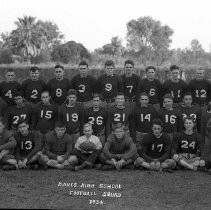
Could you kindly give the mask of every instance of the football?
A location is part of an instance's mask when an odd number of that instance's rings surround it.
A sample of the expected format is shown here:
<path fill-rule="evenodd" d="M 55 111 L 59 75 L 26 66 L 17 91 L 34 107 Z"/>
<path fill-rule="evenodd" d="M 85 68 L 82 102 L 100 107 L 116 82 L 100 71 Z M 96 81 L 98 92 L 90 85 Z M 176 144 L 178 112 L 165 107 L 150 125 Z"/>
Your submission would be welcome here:
<path fill-rule="evenodd" d="M 88 141 L 83 141 L 85 142 L 81 143 L 79 147 L 81 148 L 79 149 L 81 149 L 88 152 L 93 151 L 96 149 L 96 145 L 92 142 Z"/>

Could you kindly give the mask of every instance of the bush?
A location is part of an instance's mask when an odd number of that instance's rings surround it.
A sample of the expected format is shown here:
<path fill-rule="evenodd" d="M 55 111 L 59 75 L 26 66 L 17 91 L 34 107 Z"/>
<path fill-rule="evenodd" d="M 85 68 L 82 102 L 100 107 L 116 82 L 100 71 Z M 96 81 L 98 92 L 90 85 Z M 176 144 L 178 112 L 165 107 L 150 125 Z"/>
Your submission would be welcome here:
<path fill-rule="evenodd" d="M 9 64 L 13 63 L 12 56 L 12 54 L 11 50 L 7 49 L 1 49 L 0 52 L 0 64 Z"/>

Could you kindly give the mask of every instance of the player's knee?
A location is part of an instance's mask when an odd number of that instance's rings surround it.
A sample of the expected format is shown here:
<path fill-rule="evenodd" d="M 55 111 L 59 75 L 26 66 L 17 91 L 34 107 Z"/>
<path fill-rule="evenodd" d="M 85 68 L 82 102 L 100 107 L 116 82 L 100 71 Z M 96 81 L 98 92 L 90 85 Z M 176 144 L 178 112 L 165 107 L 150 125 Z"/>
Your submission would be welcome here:
<path fill-rule="evenodd" d="M 200 160 L 199 162 L 199 166 L 202 167 L 206 166 L 205 165 L 205 161 L 204 160 Z"/>
<path fill-rule="evenodd" d="M 40 155 L 39 162 L 41 165 L 45 165 L 48 161 L 49 160 L 48 156 L 44 155 L 42 155 L 41 157 Z"/>
<path fill-rule="evenodd" d="M 77 156 L 73 155 L 72 155 L 68 158 L 68 162 L 72 165 L 74 165 L 78 164 L 78 161 Z"/>
<path fill-rule="evenodd" d="M 144 159 L 140 157 L 138 157 L 134 162 L 134 166 L 137 167 L 143 166 L 142 165 L 144 161 Z"/>
<path fill-rule="evenodd" d="M 99 156 L 99 158 L 100 162 L 105 163 L 105 162 L 107 159 L 105 155 L 103 154 L 105 153 L 101 153 Z"/>
<path fill-rule="evenodd" d="M 13 165 L 17 165 L 17 161 L 14 159 L 8 159 L 6 162 Z"/>
<path fill-rule="evenodd" d="M 171 169 L 174 169 L 176 166 L 176 162 L 172 159 L 167 159 L 165 162 L 161 163 L 161 167 L 164 168 L 165 167 L 165 163 L 167 167 Z"/>

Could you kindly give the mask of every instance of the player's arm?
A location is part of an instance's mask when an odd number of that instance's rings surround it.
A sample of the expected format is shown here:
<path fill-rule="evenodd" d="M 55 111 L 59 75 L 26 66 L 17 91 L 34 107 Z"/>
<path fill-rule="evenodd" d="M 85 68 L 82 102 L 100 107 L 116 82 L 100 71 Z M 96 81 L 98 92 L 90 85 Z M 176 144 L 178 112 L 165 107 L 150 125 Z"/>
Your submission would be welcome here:
<path fill-rule="evenodd" d="M 17 143 L 16 147 L 15 148 L 15 152 L 14 150 L 15 157 L 17 161 L 18 162 L 21 158 L 20 144 L 19 139 L 17 135 L 14 135 L 15 139 Z"/>
<path fill-rule="evenodd" d="M 140 95 L 141 92 L 143 92 L 143 80 L 140 80 L 137 87 L 136 94 L 136 98 L 138 102 Z"/>
<path fill-rule="evenodd" d="M 153 160 L 148 154 L 147 156 L 148 144 L 148 143 L 150 140 L 148 135 L 145 135 L 143 138 L 143 140 L 141 144 L 141 156 L 144 160 L 148 162 L 152 162 Z"/>
<path fill-rule="evenodd" d="M 203 136 L 205 136 L 206 132 L 206 118 L 205 114 L 202 114 L 200 128 L 200 134 Z"/>
<path fill-rule="evenodd" d="M 176 115 L 178 115 L 177 124 L 177 132 L 182 132 L 182 124 L 183 126 L 182 114 L 180 110 L 178 110 L 178 114 Z"/>
<path fill-rule="evenodd" d="M 179 146 L 179 133 L 175 133 L 173 136 L 173 139 L 171 149 L 171 154 L 172 158 L 176 153 L 177 155 L 177 151 Z"/>
<path fill-rule="evenodd" d="M 127 160 L 129 159 L 137 153 L 137 149 L 135 145 L 130 137 L 127 138 L 127 143 L 129 148 L 128 152 L 123 155 L 122 158 L 122 159 Z"/>
<path fill-rule="evenodd" d="M 105 144 L 103 149 L 103 153 L 110 159 L 115 157 L 115 155 L 111 153 L 110 154 L 110 150 L 112 142 L 113 135 L 110 135 L 107 140 Z"/>
<path fill-rule="evenodd" d="M 47 155 L 49 158 L 50 159 L 58 160 L 57 159 L 57 155 L 51 152 L 51 143 L 52 139 L 48 139 L 48 137 L 45 137 L 44 141 L 45 143 L 44 150 L 43 148 L 43 153 Z"/>
<path fill-rule="evenodd" d="M 94 142 L 96 146 L 96 150 L 102 150 L 102 144 L 98 137 L 96 137 L 95 140 L 95 142 Z"/>
<path fill-rule="evenodd" d="M 111 133 L 112 129 L 112 117 L 111 108 L 109 108 L 108 111 L 108 116 L 106 128 L 106 137 L 108 138 Z"/>
<path fill-rule="evenodd" d="M 63 156 L 63 159 L 66 160 L 70 154 L 73 149 L 73 143 L 74 141 L 72 137 L 73 136 L 67 135 L 66 140 L 66 152 Z"/>
<path fill-rule="evenodd" d="M 30 126 L 32 130 L 35 130 L 36 128 L 36 126 L 38 122 L 38 112 L 37 108 L 34 108 L 32 114 L 31 126 Z"/>
<path fill-rule="evenodd" d="M 84 108 L 80 107 L 79 112 L 79 124 L 80 122 L 79 130 L 81 135 L 83 135 L 83 128 L 84 122 L 85 112 Z"/>
<path fill-rule="evenodd" d="M 6 137 L 8 138 L 7 143 L 4 144 L 0 146 L 0 151 L 5 150 L 9 150 L 15 148 L 17 144 L 15 139 L 14 136 L 9 136 L 11 137 Z"/>
<path fill-rule="evenodd" d="M 3 116 L 5 120 L 5 128 L 6 130 L 10 130 L 10 126 L 12 125 L 10 125 L 11 119 L 11 111 L 9 111 L 13 108 L 11 107 L 9 107 L 5 113 L 4 112 Z"/>
<path fill-rule="evenodd" d="M 33 156 L 38 152 L 41 150 L 41 144 L 42 138 L 41 140 L 41 135 L 39 135 L 39 133 L 35 131 L 31 131 L 33 132 L 33 136 L 35 145 L 33 149 L 26 157 L 29 162 Z"/>
<path fill-rule="evenodd" d="M 201 135 L 199 134 L 197 134 L 197 139 L 199 146 L 199 150 L 201 154 L 201 159 L 204 160 L 207 158 L 209 151 L 210 145 L 208 145 L 208 141 L 205 145 L 205 142 Z"/>
<path fill-rule="evenodd" d="M 123 85 L 121 77 L 118 76 L 117 78 L 118 86 L 118 92 L 123 92 Z"/>
<path fill-rule="evenodd" d="M 131 136 L 134 142 L 136 142 L 136 118 L 137 120 L 136 112 L 136 108 L 134 108 L 134 110 L 132 112 L 130 119 L 129 118 L 130 122 L 129 122 L 131 129 Z"/>
<path fill-rule="evenodd" d="M 197 114 L 197 119 L 196 124 L 197 122 L 197 127 L 198 133 L 201 133 L 201 129 L 202 119 L 202 113 L 201 108 L 200 110 Z"/>

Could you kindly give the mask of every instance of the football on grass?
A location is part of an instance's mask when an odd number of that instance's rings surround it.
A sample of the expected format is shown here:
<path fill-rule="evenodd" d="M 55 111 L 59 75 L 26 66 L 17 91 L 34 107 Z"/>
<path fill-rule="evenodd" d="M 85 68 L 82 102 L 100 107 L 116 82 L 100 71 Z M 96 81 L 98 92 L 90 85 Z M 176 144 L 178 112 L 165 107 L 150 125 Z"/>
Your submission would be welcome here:
<path fill-rule="evenodd" d="M 96 149 L 96 145 L 92 142 L 88 141 L 83 141 L 85 142 L 81 143 L 79 147 L 81 148 L 79 149 L 81 149 L 88 152 L 93 151 Z"/>

